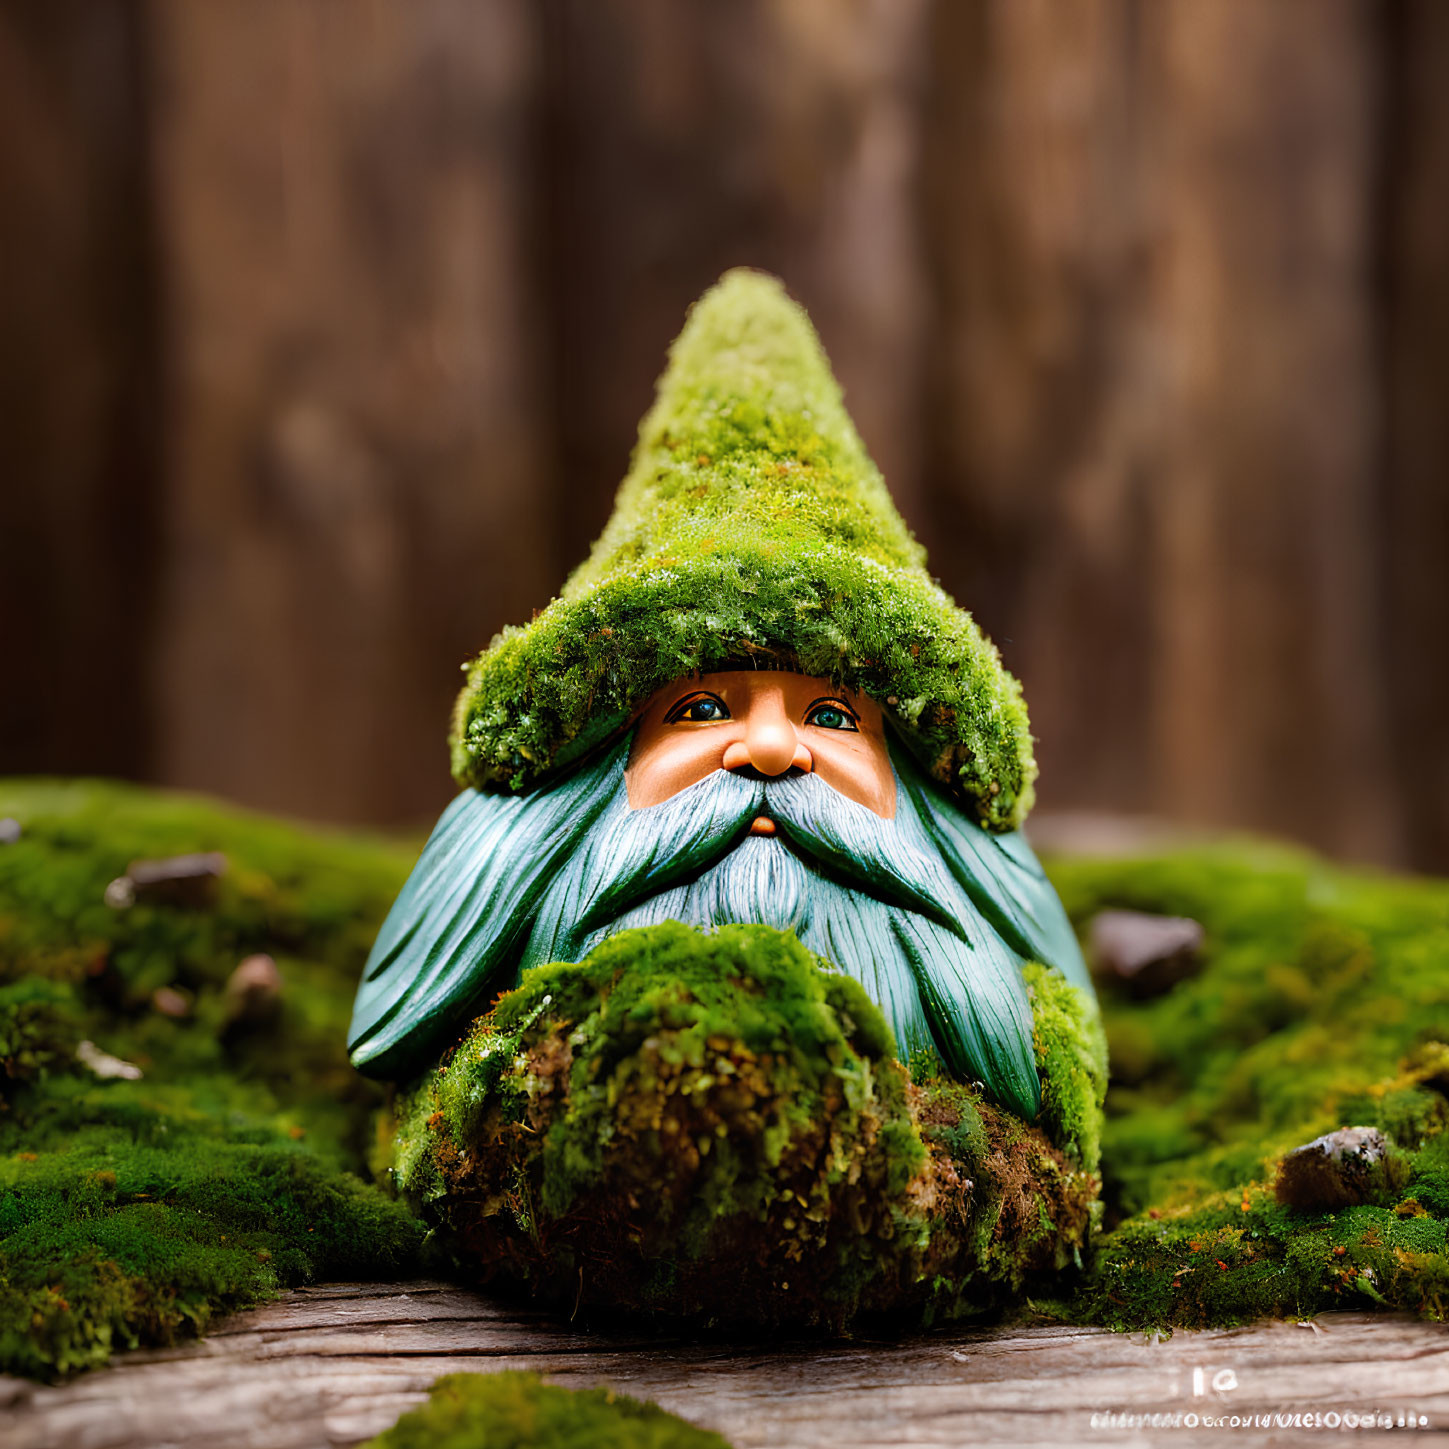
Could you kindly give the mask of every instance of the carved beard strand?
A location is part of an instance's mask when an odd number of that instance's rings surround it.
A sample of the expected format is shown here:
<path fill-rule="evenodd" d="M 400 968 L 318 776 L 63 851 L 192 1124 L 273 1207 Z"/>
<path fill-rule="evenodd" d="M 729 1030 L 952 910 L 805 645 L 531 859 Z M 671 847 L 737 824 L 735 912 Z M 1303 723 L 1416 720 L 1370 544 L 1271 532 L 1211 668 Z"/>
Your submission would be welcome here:
<path fill-rule="evenodd" d="M 656 924 L 669 918 L 703 930 L 731 923 L 757 923 L 799 934 L 808 919 L 811 873 L 802 861 L 775 838 L 750 835 L 722 860 L 690 883 L 661 892 L 636 905 L 588 937 L 584 947 L 585 953 L 607 936 L 619 930 Z"/>

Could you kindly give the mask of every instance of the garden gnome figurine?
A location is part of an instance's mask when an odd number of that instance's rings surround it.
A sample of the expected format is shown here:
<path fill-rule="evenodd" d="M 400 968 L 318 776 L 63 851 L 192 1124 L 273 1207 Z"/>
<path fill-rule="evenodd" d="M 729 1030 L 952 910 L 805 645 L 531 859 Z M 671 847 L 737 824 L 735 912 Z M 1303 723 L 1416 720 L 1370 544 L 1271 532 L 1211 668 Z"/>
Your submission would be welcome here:
<path fill-rule="evenodd" d="M 1091 986 L 1065 913 L 1021 833 L 1036 773 L 1021 692 L 975 624 L 937 585 L 853 427 L 810 321 L 771 276 L 736 269 L 697 302 L 673 350 L 607 528 L 559 596 L 529 624 L 504 630 L 470 667 L 455 712 L 450 748 L 461 793 L 443 815 L 377 940 L 357 996 L 349 1043 L 354 1065 L 371 1075 L 403 1080 L 424 1070 L 530 966 L 579 960 L 620 930 L 674 920 L 706 931 L 753 922 L 793 934 L 831 969 L 854 978 L 886 1016 L 903 1063 L 923 1053 L 1028 1123 L 1037 1116 L 1043 1091 L 1024 967 L 1041 962 L 1091 999 Z"/>

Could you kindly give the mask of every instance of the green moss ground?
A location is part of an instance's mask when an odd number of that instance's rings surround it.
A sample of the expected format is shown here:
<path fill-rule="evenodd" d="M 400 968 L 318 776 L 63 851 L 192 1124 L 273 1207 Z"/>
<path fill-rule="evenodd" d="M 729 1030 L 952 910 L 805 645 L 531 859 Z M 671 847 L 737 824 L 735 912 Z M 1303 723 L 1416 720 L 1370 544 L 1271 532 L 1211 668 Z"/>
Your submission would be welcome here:
<path fill-rule="evenodd" d="M 213 1315 L 314 1277 L 406 1275 L 419 1269 L 419 1229 L 406 1211 L 366 1181 L 381 1093 L 347 1069 L 342 1046 L 355 980 L 373 933 L 414 858 L 412 846 L 324 835 L 188 798 L 92 783 L 0 782 L 0 814 L 21 820 L 22 839 L 0 846 L 0 1368 L 45 1377 L 102 1363 L 114 1349 L 200 1331 Z M 1108 1225 L 1072 1297 L 1022 1282 L 1038 1308 L 1070 1319 L 1139 1327 L 1230 1323 L 1259 1315 L 1389 1305 L 1441 1318 L 1449 1304 L 1449 885 L 1334 869 L 1304 854 L 1245 842 L 1131 860 L 1056 860 L 1047 864 L 1077 925 L 1109 905 L 1193 917 L 1207 929 L 1204 971 L 1154 1002 L 1103 994 L 1114 1071 L 1101 1146 Z M 738 1002 L 731 1031 L 766 1076 L 787 1071 L 823 1098 L 899 1127 L 904 1093 L 917 1092 L 917 1146 L 903 1129 L 896 1154 L 864 1153 L 858 1166 L 887 1184 L 914 1164 L 990 1159 L 991 1109 L 964 1088 L 906 1086 L 843 984 L 791 987 L 814 1061 L 769 1062 Z M 1381 1200 L 1330 1213 L 1288 1211 L 1270 1192 L 1280 1155 L 1341 1125 L 1376 1125 L 1394 1142 L 1396 1187 Z M 1073 1171 L 1089 1171 L 1095 1148 L 1083 1091 L 1096 1069 L 1067 998 L 1033 975 L 1038 1058 L 1054 1060 L 1042 1123 L 1046 1145 Z M 105 886 L 135 860 L 211 849 L 229 857 L 212 907 L 104 905 Z M 614 993 L 616 1017 L 674 1011 L 673 1057 L 640 1037 L 633 1056 L 652 1054 L 650 1090 L 705 1067 L 712 1004 L 667 999 L 641 980 L 634 995 Z M 495 1023 L 542 1067 L 511 1101 L 524 1116 L 545 1082 L 570 1091 L 576 1047 L 550 1034 L 567 992 L 529 1023 L 522 995 Z M 285 982 L 281 1018 L 262 1031 L 229 1029 L 224 983 L 240 958 L 259 950 L 275 957 Z M 597 1105 L 582 1100 L 544 1204 L 567 1220 L 571 1196 L 597 1165 Z M 141 1081 L 99 1080 L 75 1058 L 82 1039 L 143 1068 Z M 189 1004 L 178 1021 L 152 1005 L 163 986 Z M 785 1112 L 776 1142 L 787 1153 L 805 1116 Z M 456 1083 L 445 1113 L 468 1110 Z M 518 1053 L 498 1059 L 495 1089 Z"/>
<path fill-rule="evenodd" d="M 1449 1132 L 1449 884 L 1336 869 L 1304 853 L 1251 842 L 1229 842 L 1136 860 L 1048 861 L 1049 871 L 1079 929 L 1101 908 L 1116 907 L 1193 917 L 1206 929 L 1205 969 L 1157 1000 L 1138 1002 L 1107 990 L 1102 1001 L 1113 1063 L 1102 1152 L 1111 1230 L 1101 1244 L 1093 1282 L 1064 1312 L 1075 1318 L 1131 1327 L 1226 1324 L 1265 1315 L 1300 1316 L 1331 1308 L 1390 1306 L 1441 1318 L 1449 1307 Z M 1379 1202 L 1332 1212 L 1293 1211 L 1277 1205 L 1272 1188 L 1280 1155 L 1321 1134 L 1349 1124 L 1379 1127 L 1394 1145 L 1396 1190 Z"/>
<path fill-rule="evenodd" d="M 0 816 L 19 820 L 23 837 L 0 847 L 0 1370 L 42 1377 L 97 1365 L 116 1349 L 202 1330 L 212 1316 L 314 1278 L 391 1277 L 416 1269 L 421 1235 L 405 1210 L 363 1179 L 380 1092 L 348 1068 L 343 1043 L 352 992 L 371 938 L 412 861 L 408 847 L 323 836 L 203 801 L 107 784 L 0 781 Z M 210 906 L 105 905 L 105 888 L 132 860 L 212 850 L 224 851 L 229 863 Z M 273 955 L 284 981 L 279 1017 L 251 1031 L 229 1022 L 224 984 L 239 960 L 256 951 Z M 140 1080 L 100 1080 L 75 1057 L 82 1039 L 143 1069 Z M 170 988 L 188 1007 L 178 1020 L 152 1005 L 157 988 Z"/>
<path fill-rule="evenodd" d="M 364 1449 L 730 1449 L 719 1434 L 700 1429 L 652 1404 L 604 1389 L 573 1391 L 543 1383 L 535 1374 L 515 1371 L 482 1374 L 454 1373 L 438 1380 L 424 1405 L 403 1415 L 394 1427 L 370 1442 Z"/>

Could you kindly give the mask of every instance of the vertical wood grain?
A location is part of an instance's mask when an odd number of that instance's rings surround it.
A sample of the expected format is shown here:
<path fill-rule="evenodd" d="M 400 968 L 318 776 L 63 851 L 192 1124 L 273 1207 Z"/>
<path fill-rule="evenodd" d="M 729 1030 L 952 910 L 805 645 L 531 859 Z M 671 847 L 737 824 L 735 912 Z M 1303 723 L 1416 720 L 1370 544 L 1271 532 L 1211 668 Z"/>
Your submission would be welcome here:
<path fill-rule="evenodd" d="M 605 520 L 665 356 L 691 302 L 729 266 L 754 265 L 776 272 L 811 312 L 845 389 L 851 412 L 907 513 L 915 513 L 923 302 L 916 195 L 919 145 L 919 103 L 927 5 L 921 0 L 637 0 L 549 0 L 545 7 L 548 283 L 552 300 L 555 464 L 576 503 L 559 521 L 560 574 L 580 560 Z"/>
<path fill-rule="evenodd" d="M 1134 6 L 1127 0 L 985 0 L 935 8 L 926 202 L 934 289 L 926 506 L 933 520 L 933 562 L 946 584 L 979 619 L 1025 686 L 1043 770 L 1039 796 L 1048 806 L 1100 803 L 1120 811 L 1149 808 L 1153 786 L 1141 768 L 1151 725 L 1146 716 L 1150 599 L 1141 433 L 1148 396 L 1136 279 L 1142 264 L 1136 147 Z"/>
<path fill-rule="evenodd" d="M 168 567 L 160 670 L 161 754 L 168 779 L 291 812 L 347 820 L 413 820 L 448 797 L 445 728 L 460 661 L 546 598 L 547 499 L 528 249 L 528 109 L 535 55 L 523 0 L 208 0 L 156 0 L 158 221 L 166 287 Z"/>
<path fill-rule="evenodd" d="M 977 614 L 1025 685 L 1039 744 L 1043 807 L 1137 812 L 1293 834 L 1342 855 L 1449 870 L 1449 568 L 1449 87 L 1449 18 L 1435 0 L 340 0 L 13 0 L 0 25 L 0 768 L 142 774 L 298 814 L 381 823 L 424 820 L 450 793 L 443 742 L 459 662 L 547 601 L 602 526 L 667 347 L 689 303 L 728 265 L 776 270 L 814 315 L 866 440 L 945 584 Z"/>
<path fill-rule="evenodd" d="M 938 7 L 935 56 L 951 58 L 937 76 L 931 189 L 933 254 L 942 304 L 934 354 L 930 500 L 939 513 L 942 570 L 995 636 L 1027 687 L 1049 805 L 1149 810 L 1176 818 L 1288 831 L 1353 857 L 1393 858 L 1400 831 L 1385 747 L 1375 494 L 1381 426 L 1377 389 L 1374 204 L 1378 179 L 1379 51 L 1372 7 L 1358 0 L 1192 1 L 986 0 L 970 7 Z"/>
<path fill-rule="evenodd" d="M 1155 672 L 1150 700 L 1158 808 L 1168 814 L 1220 823 L 1283 828 L 1349 857 L 1389 859 L 1398 851 L 1398 823 L 1385 744 L 1375 494 L 1382 431 L 1376 380 L 1374 204 L 1378 177 L 1379 53 L 1372 7 L 1359 0 L 1289 0 L 1267 7 L 1240 0 L 1205 6 L 1173 0 L 1142 8 L 1145 169 L 1151 224 L 1146 307 L 1162 399 L 1146 450 L 1151 492 Z"/>
<path fill-rule="evenodd" d="M 159 542 L 153 285 L 148 236 L 145 44 L 135 10 L 101 0 L 19 0 L 0 9 L 0 772 L 143 773 L 152 763 L 152 714 L 147 679 Z"/>
<path fill-rule="evenodd" d="M 1433 0 L 1404 0 L 1392 8 L 1389 38 L 1393 62 L 1387 74 L 1388 164 L 1384 185 L 1385 390 L 1387 409 L 1383 531 L 1384 649 L 1388 667 L 1387 739 L 1406 820 L 1406 858 L 1422 869 L 1449 874 L 1449 83 L 1449 9 Z"/>

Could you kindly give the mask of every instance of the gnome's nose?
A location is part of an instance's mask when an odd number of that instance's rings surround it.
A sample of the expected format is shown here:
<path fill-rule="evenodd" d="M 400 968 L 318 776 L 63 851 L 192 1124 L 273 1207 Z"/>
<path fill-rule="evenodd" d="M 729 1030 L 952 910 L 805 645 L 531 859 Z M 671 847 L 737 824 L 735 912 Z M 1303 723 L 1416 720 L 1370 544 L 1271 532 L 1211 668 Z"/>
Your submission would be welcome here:
<path fill-rule="evenodd" d="M 813 768 L 813 757 L 782 710 L 769 710 L 761 719 L 759 710 L 751 710 L 744 739 L 732 742 L 726 750 L 722 763 L 726 769 L 751 768 L 766 777 L 778 777 L 793 768 L 808 774 Z"/>

